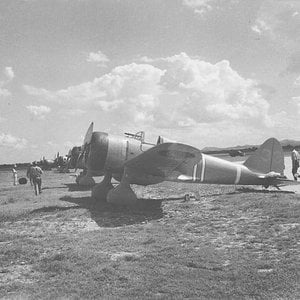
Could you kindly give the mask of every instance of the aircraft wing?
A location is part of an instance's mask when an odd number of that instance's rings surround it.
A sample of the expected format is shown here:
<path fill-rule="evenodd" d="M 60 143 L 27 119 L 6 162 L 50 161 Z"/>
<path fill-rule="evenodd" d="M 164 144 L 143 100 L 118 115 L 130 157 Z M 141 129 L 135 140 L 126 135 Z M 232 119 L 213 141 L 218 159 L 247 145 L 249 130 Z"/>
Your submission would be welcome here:
<path fill-rule="evenodd" d="M 152 148 L 125 163 L 125 166 L 133 170 L 138 174 L 145 174 L 153 176 L 162 178 L 166 180 L 177 180 L 180 175 L 187 180 L 187 178 L 192 178 L 193 174 L 193 169 L 195 165 L 201 160 L 202 156 L 200 150 L 191 146 L 179 143 L 163 143 Z"/>

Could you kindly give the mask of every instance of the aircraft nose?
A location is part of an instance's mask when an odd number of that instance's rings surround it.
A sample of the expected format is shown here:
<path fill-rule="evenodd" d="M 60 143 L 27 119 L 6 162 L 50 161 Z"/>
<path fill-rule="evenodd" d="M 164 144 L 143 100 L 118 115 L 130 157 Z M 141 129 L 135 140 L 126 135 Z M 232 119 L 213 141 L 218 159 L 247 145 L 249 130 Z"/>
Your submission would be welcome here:
<path fill-rule="evenodd" d="M 87 166 L 89 170 L 96 171 L 100 171 L 104 169 L 108 151 L 108 134 L 103 132 L 93 132 L 90 144 L 89 143 L 89 148 L 87 162 Z"/>

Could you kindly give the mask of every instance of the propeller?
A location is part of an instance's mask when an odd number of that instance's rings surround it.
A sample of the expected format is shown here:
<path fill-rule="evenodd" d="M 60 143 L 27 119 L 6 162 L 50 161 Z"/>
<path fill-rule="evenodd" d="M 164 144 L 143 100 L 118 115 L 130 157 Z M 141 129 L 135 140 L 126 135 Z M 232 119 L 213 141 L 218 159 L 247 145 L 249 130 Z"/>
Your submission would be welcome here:
<path fill-rule="evenodd" d="M 83 145 L 81 147 L 81 151 L 79 155 L 76 163 L 76 167 L 75 171 L 80 167 L 79 165 L 83 160 L 86 155 L 88 148 L 89 145 L 92 139 L 93 130 L 93 126 L 94 124 L 92 121 L 86 133 L 84 138 Z"/>

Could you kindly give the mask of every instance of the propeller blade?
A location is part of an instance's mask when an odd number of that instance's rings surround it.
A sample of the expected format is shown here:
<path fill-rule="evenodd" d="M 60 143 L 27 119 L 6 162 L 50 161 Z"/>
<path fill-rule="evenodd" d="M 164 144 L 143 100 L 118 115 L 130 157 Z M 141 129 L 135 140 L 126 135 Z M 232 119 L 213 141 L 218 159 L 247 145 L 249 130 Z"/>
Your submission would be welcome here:
<path fill-rule="evenodd" d="M 90 143 L 92 139 L 93 132 L 93 128 L 94 124 L 95 123 L 91 122 L 90 126 L 89 126 L 84 138 L 83 144 L 81 147 L 80 153 L 76 161 L 75 166 L 75 171 L 79 168 L 84 168 L 84 157 L 86 153 L 88 146 Z"/>
<path fill-rule="evenodd" d="M 89 144 L 91 142 L 93 130 L 93 125 L 94 125 L 92 121 L 86 133 L 84 140 L 83 145 Z"/>

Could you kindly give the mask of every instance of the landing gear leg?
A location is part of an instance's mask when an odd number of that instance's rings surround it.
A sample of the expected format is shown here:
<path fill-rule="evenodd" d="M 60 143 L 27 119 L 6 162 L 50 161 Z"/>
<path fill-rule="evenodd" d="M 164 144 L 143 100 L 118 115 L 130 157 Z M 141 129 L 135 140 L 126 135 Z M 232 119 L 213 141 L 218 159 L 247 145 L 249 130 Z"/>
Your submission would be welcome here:
<path fill-rule="evenodd" d="M 97 200 L 98 201 L 104 202 L 106 201 L 108 192 L 112 189 L 113 189 L 113 186 L 111 182 L 112 176 L 112 174 L 108 173 L 106 173 L 102 181 L 94 186 L 92 189 L 91 197 Z"/>
<path fill-rule="evenodd" d="M 128 206 L 134 205 L 137 203 L 137 199 L 136 195 L 133 191 L 130 186 L 130 177 L 125 168 L 121 181 L 119 185 L 108 192 L 107 198 L 107 202 L 114 204 L 123 205 L 130 205 Z"/>
<path fill-rule="evenodd" d="M 95 185 L 95 181 L 94 181 L 93 177 L 87 175 L 87 170 L 85 170 L 81 172 L 76 179 L 76 183 L 80 186 L 93 186 Z"/>

